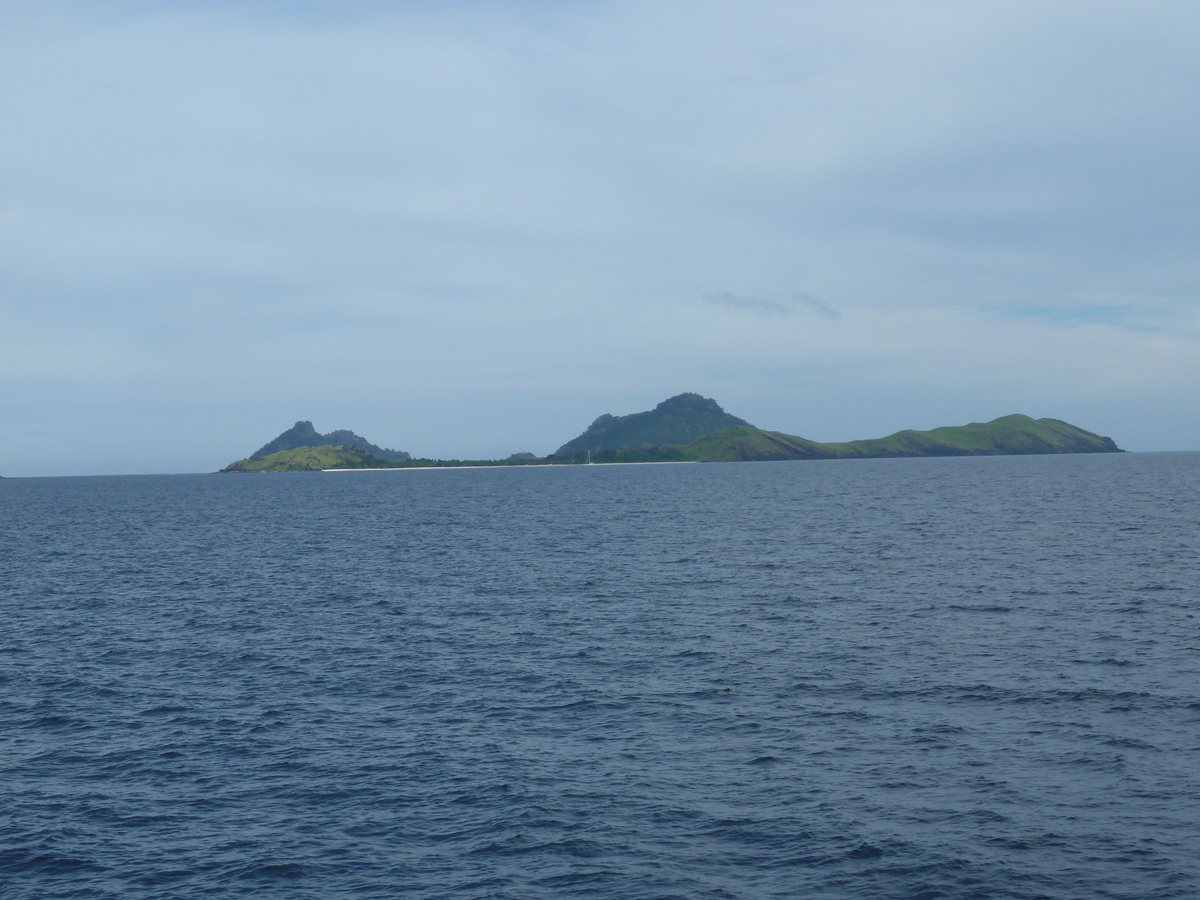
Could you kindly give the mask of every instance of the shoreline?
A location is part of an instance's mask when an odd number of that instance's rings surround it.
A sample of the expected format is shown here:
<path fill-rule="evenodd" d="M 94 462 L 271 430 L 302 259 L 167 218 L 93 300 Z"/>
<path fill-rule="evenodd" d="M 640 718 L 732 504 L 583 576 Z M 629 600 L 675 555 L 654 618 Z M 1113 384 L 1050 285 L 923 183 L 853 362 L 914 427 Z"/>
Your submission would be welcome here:
<path fill-rule="evenodd" d="M 366 472 L 480 469 L 515 469 L 580 468 L 589 465 L 585 463 L 550 463 L 548 464 L 513 465 L 446 465 L 386 467 L 339 468 L 321 469 L 320 472 Z M 634 466 L 657 465 L 698 464 L 700 460 L 667 460 L 663 461 L 615 462 L 593 463 L 590 466 Z M 265 472 L 257 474 L 290 474 L 286 472 Z"/>

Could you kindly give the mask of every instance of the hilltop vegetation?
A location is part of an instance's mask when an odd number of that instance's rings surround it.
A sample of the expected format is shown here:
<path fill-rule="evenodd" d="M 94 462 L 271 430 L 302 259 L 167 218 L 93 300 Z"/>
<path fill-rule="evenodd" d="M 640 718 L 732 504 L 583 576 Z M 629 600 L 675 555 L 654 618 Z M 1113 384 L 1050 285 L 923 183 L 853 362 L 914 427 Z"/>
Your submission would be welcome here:
<path fill-rule="evenodd" d="M 304 448 L 312 448 L 328 446 L 343 446 L 356 448 L 376 457 L 385 459 L 406 460 L 411 458 L 407 452 L 378 447 L 350 430 L 339 430 L 324 434 L 317 433 L 311 421 L 298 421 L 293 427 L 285 431 L 251 455 L 249 459 L 260 459 L 282 451 Z"/>
<path fill-rule="evenodd" d="M 652 410 L 618 417 L 607 414 L 601 415 L 580 435 L 560 447 L 552 456 L 568 457 L 578 452 L 612 450 L 631 448 L 686 445 L 724 428 L 739 426 L 751 427 L 748 422 L 725 412 L 715 401 L 693 393 L 684 393 L 663 401 Z"/>

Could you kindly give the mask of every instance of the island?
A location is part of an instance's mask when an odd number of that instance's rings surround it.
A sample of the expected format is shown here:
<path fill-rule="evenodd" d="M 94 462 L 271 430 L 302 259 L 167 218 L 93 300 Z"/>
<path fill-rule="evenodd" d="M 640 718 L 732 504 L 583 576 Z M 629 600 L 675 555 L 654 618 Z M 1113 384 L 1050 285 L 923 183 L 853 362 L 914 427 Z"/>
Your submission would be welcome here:
<path fill-rule="evenodd" d="M 624 416 L 601 415 L 582 433 L 545 457 L 522 451 L 501 460 L 457 460 L 413 459 L 409 453 L 379 448 L 349 430 L 319 434 L 310 422 L 300 422 L 250 456 L 222 468 L 221 473 L 302 472 L 359 469 L 687 462 L 729 462 L 1048 454 L 1123 453 L 1113 440 L 1057 419 L 1012 414 L 981 423 L 941 427 L 926 431 L 904 430 L 882 438 L 829 443 L 817 442 L 781 432 L 760 429 L 724 411 L 715 401 L 690 392 L 667 399 L 651 410 Z"/>
<path fill-rule="evenodd" d="M 293 427 L 285 431 L 251 455 L 249 459 L 259 459 L 283 451 L 329 446 L 337 446 L 358 449 L 373 457 L 395 460 L 407 460 L 411 458 L 408 453 L 379 447 L 349 430 L 338 430 L 323 434 L 317 433 L 311 421 L 298 421 Z"/>

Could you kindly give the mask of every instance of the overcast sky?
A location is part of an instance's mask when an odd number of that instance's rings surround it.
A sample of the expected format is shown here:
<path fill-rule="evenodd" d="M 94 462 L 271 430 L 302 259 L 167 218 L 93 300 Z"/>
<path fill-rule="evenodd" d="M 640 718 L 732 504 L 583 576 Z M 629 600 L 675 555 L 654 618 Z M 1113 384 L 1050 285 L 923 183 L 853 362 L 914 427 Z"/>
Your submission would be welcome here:
<path fill-rule="evenodd" d="M 681 391 L 698 391 L 756 425 L 822 440 L 864 438 L 1021 412 L 1064 419 L 1137 450 L 1200 449 L 1200 7 L 1193 3 L 745 2 L 104 2 L 0 3 L 0 475 L 211 471 L 250 452 L 301 418 L 423 456 L 488 457 L 550 452 L 603 413 L 635 413 Z"/>

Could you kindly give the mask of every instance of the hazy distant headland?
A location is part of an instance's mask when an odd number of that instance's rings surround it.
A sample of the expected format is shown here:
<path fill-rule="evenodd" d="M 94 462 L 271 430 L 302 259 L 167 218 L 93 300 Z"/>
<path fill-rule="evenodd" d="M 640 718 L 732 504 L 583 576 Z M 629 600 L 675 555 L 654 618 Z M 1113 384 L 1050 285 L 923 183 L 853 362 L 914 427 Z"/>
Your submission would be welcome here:
<path fill-rule="evenodd" d="M 319 434 L 309 421 L 301 421 L 245 459 L 226 465 L 222 473 L 313 471 L 342 469 L 540 465 L 598 463 L 758 461 L 1124 452 L 1112 440 L 1059 420 L 1014 414 L 983 423 L 942 427 L 927 431 L 905 430 L 882 438 L 825 444 L 785 433 L 760 429 L 726 412 L 713 400 L 688 392 L 664 401 L 651 410 L 623 416 L 601 415 L 585 431 L 543 458 L 525 451 L 501 460 L 450 460 L 414 459 L 406 452 L 380 448 L 349 430 Z"/>

